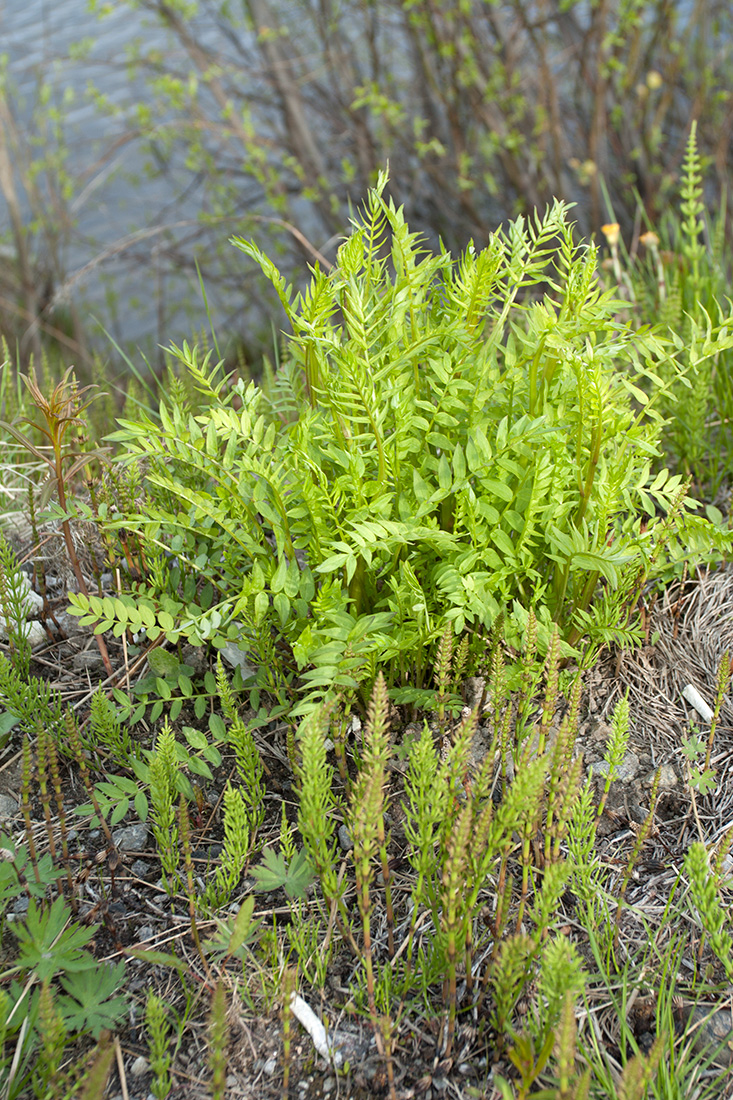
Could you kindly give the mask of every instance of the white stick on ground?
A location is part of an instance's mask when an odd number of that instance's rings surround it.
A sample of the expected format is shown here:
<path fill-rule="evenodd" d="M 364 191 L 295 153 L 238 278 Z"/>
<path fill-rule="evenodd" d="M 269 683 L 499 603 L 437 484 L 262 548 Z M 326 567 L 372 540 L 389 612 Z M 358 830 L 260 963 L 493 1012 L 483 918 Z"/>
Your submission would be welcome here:
<path fill-rule="evenodd" d="M 692 684 L 688 684 L 684 688 L 682 693 L 684 697 L 697 712 L 705 722 L 711 722 L 714 716 L 714 712 L 705 701 L 697 689 Z"/>
<path fill-rule="evenodd" d="M 317 1052 L 323 1057 L 338 1067 L 343 1060 L 341 1053 L 337 1051 L 329 1040 L 324 1026 L 308 1004 L 298 995 L 293 993 L 291 997 L 291 1011 L 311 1037 Z"/>

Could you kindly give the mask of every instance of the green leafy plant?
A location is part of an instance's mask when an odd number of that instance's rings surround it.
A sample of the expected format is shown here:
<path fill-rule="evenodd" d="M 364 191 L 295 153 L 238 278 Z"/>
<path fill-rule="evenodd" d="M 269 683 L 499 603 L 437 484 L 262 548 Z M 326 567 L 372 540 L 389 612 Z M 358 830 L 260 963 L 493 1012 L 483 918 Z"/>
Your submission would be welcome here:
<path fill-rule="evenodd" d="M 98 739 L 102 745 L 121 753 L 120 765 L 133 772 L 135 779 L 129 775 L 111 774 L 93 785 L 93 800 L 76 807 L 75 813 L 89 818 L 91 827 L 96 827 L 103 819 L 113 825 L 122 821 L 132 806 L 142 822 L 148 820 L 149 800 L 145 790 L 151 785 L 151 766 L 156 753 L 155 749 L 140 749 L 132 739 L 124 724 L 124 719 L 114 714 L 108 702 L 102 705 L 106 711 L 103 723 L 111 724 L 112 734 L 102 729 L 93 734 L 89 744 L 95 745 Z M 218 767 L 222 761 L 221 752 L 201 730 L 184 725 L 181 731 L 186 744 L 174 737 L 170 751 L 176 765 L 173 780 L 176 798 L 180 793 L 190 802 L 195 802 L 196 794 L 187 772 L 204 780 L 212 780 L 212 767 Z M 215 732 L 213 737 L 225 741 L 226 729 L 220 715 L 212 713 L 210 725 Z M 260 797 L 255 787 L 251 797 L 257 801 Z"/>
<path fill-rule="evenodd" d="M 150 1063 L 152 1074 L 151 1090 L 156 1100 L 166 1100 L 170 1093 L 172 1085 L 170 1071 L 172 1056 L 169 1049 L 171 1026 L 167 1004 L 153 991 L 149 989 L 145 1007 L 145 1018 L 150 1054 Z"/>
<path fill-rule="evenodd" d="M 69 973 L 96 967 L 96 961 L 84 948 L 94 936 L 94 930 L 73 923 L 69 926 L 70 910 L 63 898 L 57 898 L 49 907 L 43 907 L 31 897 L 26 919 L 14 927 L 14 933 L 18 943 L 18 954 L 15 968 L 19 971 L 32 971 L 39 982 L 43 982 L 62 972 Z"/>
<path fill-rule="evenodd" d="M 59 746 L 63 747 L 64 709 L 60 694 L 45 678 L 28 675 L 23 675 L 4 654 L 0 653 L 0 700 L 7 709 L 5 713 L 14 716 L 12 720 L 8 719 L 5 724 L 10 730 L 17 723 L 23 732 L 29 736 L 34 736 L 39 722 L 51 733 Z"/>
<path fill-rule="evenodd" d="M 101 780 L 94 784 L 94 800 L 77 806 L 75 810 L 76 814 L 87 819 L 91 828 L 98 827 L 103 819 L 112 827 L 119 824 L 126 816 L 133 804 L 137 815 L 143 822 L 147 820 L 149 807 L 148 798 L 140 782 L 124 775 L 112 775 L 106 780 Z"/>
<path fill-rule="evenodd" d="M 89 1033 L 97 1040 L 103 1031 L 114 1027 L 127 1011 L 127 1001 L 117 993 L 125 978 L 125 963 L 102 967 L 87 948 L 95 934 L 95 928 L 85 928 L 73 920 L 69 904 L 61 897 L 49 904 L 37 896 L 45 892 L 48 882 L 37 879 L 38 890 L 32 889 L 30 876 L 24 875 L 21 864 L 22 853 L 14 852 L 13 859 L 19 878 L 31 893 L 26 918 L 10 925 L 17 947 L 12 965 L 5 964 L 2 977 L 9 991 L 2 994 L 2 1039 L 16 1038 L 16 1050 L 11 1065 L 3 1056 L 0 1042 L 0 1080 L 7 1096 L 29 1095 L 21 1091 L 24 1085 L 30 1085 L 38 1097 L 65 1097 L 74 1095 L 87 1067 L 85 1058 L 69 1060 L 66 1046 L 70 1040 Z M 42 861 L 32 864 L 37 873 L 43 870 Z M 100 1076 L 106 1076 L 100 1061 L 97 1071 Z"/>
<path fill-rule="evenodd" d="M 175 753 L 175 735 L 170 724 L 166 722 L 159 731 L 149 764 L 150 799 L 152 805 L 153 829 L 161 860 L 163 884 L 169 895 L 176 894 L 179 884 L 180 853 L 176 806 L 178 793 L 176 780 L 179 766 Z"/>
<path fill-rule="evenodd" d="M 720 898 L 720 882 L 718 877 L 712 873 L 705 846 L 696 841 L 690 846 L 685 861 L 685 871 L 690 884 L 691 900 L 699 917 L 703 932 L 707 937 L 711 948 L 722 965 L 729 982 L 733 974 L 733 942 L 726 917 Z"/>
<path fill-rule="evenodd" d="M 45 853 L 40 857 L 25 844 L 19 843 L 5 833 L 0 833 L 0 849 L 5 853 L 0 865 L 0 909 L 4 910 L 8 903 L 25 893 L 38 899 L 44 899 L 50 886 L 54 886 L 63 875 L 63 871 L 56 867 L 50 853 Z"/>
<path fill-rule="evenodd" d="M 689 735 L 682 738 L 681 751 L 689 766 L 688 781 L 693 790 L 703 795 L 709 794 L 715 790 L 717 785 L 715 771 L 705 764 L 706 742 L 699 736 L 700 730 L 692 723 Z"/>
<path fill-rule="evenodd" d="M 140 758 L 140 747 L 131 736 L 128 724 L 121 720 L 110 700 L 103 691 L 99 690 L 92 695 L 89 716 L 89 732 L 87 736 L 87 742 L 90 749 L 104 752 L 112 764 L 122 768 L 129 768 L 133 761 Z"/>
<path fill-rule="evenodd" d="M 125 964 L 121 962 L 114 965 L 98 967 L 67 974 L 60 981 L 61 986 L 67 996 L 60 1005 L 66 1025 L 75 1032 L 89 1031 L 97 1040 L 103 1030 L 113 1030 L 129 1009 L 126 998 L 117 994 L 125 975 Z"/>
<path fill-rule="evenodd" d="M 234 916 L 228 918 L 214 917 L 217 934 L 203 944 L 210 958 L 221 963 L 233 957 L 244 963 L 250 946 L 258 937 L 261 922 L 253 920 L 255 899 L 251 894 L 242 903 Z"/>
<path fill-rule="evenodd" d="M 252 868 L 252 874 L 256 881 L 256 888 L 265 891 L 271 891 L 282 888 L 285 892 L 288 898 L 303 898 L 314 877 L 314 873 L 305 850 L 298 852 L 288 861 L 282 853 L 266 847 L 262 852 L 262 862 Z"/>
<path fill-rule="evenodd" d="M 693 478 L 696 490 L 712 503 L 723 485 L 729 483 L 733 472 L 730 461 L 733 402 L 729 324 L 724 305 L 728 292 L 731 268 L 726 235 L 726 206 L 723 200 L 716 218 L 709 218 L 705 210 L 703 173 L 705 164 L 698 151 L 698 122 L 692 120 L 679 182 L 677 203 L 669 206 L 657 225 L 651 225 L 639 238 L 641 250 L 622 261 L 616 246 L 615 278 L 629 287 L 633 313 L 639 323 L 653 322 L 668 332 L 677 349 L 678 376 L 674 378 L 662 364 L 662 376 L 670 383 L 660 406 L 668 421 L 663 434 L 664 448 L 680 469 Z M 721 516 L 713 511 L 710 516 L 718 523 Z"/>
<path fill-rule="evenodd" d="M 252 850 L 252 836 L 253 832 L 249 809 L 249 800 L 246 793 L 241 788 L 228 784 L 223 793 L 224 809 L 224 844 L 219 863 L 214 872 L 214 878 L 207 885 L 203 895 L 204 906 L 220 909 L 228 903 L 234 890 L 238 884 Z"/>
<path fill-rule="evenodd" d="M 216 678 L 217 690 L 224 716 L 229 720 L 229 727 L 222 732 L 218 723 L 210 723 L 219 735 L 224 737 L 234 751 L 241 795 L 246 801 L 249 824 L 253 845 L 258 830 L 264 818 L 264 798 L 263 767 L 261 758 L 254 739 L 254 732 L 257 722 L 244 723 L 239 713 L 233 688 L 224 671 L 220 655 L 217 659 Z"/>
<path fill-rule="evenodd" d="M 209 1063 L 212 1077 L 211 1086 L 212 1100 L 225 1100 L 226 1071 L 228 1062 L 227 1049 L 229 1034 L 229 1028 L 227 1022 L 227 1001 L 224 983 L 220 980 L 216 985 L 212 996 L 209 1020 L 208 1049 L 209 1053 Z"/>
<path fill-rule="evenodd" d="M 28 580 L 20 569 L 16 558 L 5 536 L 0 531 L 0 631 L 7 636 L 11 662 L 20 677 L 25 678 L 29 674 L 31 653 L 29 638 L 30 627 L 27 620 Z M 9 732 L 10 727 L 3 729 L 3 722 L 0 716 L 0 737 Z M 7 718 L 4 724 L 8 725 Z"/>
<path fill-rule="evenodd" d="M 144 513 L 123 520 L 149 552 L 158 547 L 200 573 L 200 584 L 216 594 L 207 610 L 195 601 L 179 610 L 165 637 L 237 645 L 249 653 L 251 702 L 257 708 L 262 690 L 286 707 L 299 680 L 308 708 L 333 690 L 353 693 L 382 666 L 393 689 L 430 687 L 430 654 L 447 628 L 470 635 L 466 666 L 477 659 L 480 641 L 501 620 L 506 638 L 516 644 L 534 608 L 538 641 L 546 647 L 555 622 L 564 641 L 631 642 L 641 636 L 629 611 L 665 547 L 682 539 L 687 554 L 727 536 L 692 516 L 680 475 L 652 471 L 663 421 L 654 404 L 664 390 L 661 374 L 676 378 L 675 350 L 649 332 L 636 332 L 618 323 L 616 301 L 598 287 L 593 246 L 576 245 L 565 207 L 558 202 L 540 219 L 514 222 L 478 253 L 472 245 L 460 259 L 428 253 L 397 209 L 383 199 L 384 174 L 329 274 L 316 270 L 309 290 L 296 297 L 271 262 L 252 243 L 234 242 L 261 265 L 278 291 L 293 331 L 279 373 L 266 394 L 252 384 L 225 395 L 216 370 L 207 373 L 186 346 L 179 354 L 209 402 L 201 415 L 163 404 L 159 421 L 124 422 L 112 438 L 126 448 L 126 461 L 146 462 L 149 498 Z M 708 331 L 704 354 L 713 354 L 733 339 L 723 327 Z M 71 596 L 77 610 L 93 614 L 87 597 Z M 168 471 L 171 462 L 188 472 L 185 483 Z M 532 301 L 531 288 L 552 287 Z"/>
<path fill-rule="evenodd" d="M 611 728 L 611 733 L 604 756 L 605 772 L 604 786 L 597 810 L 597 815 L 599 819 L 603 813 L 608 797 L 612 783 L 623 761 L 628 746 L 629 734 L 629 705 L 627 692 L 625 697 L 619 701 L 614 710 Z"/>
<path fill-rule="evenodd" d="M 541 885 L 528 883 L 512 901 L 519 919 L 528 901 L 535 935 L 523 933 L 507 939 L 474 968 L 477 906 L 490 878 L 499 901 L 490 933 L 499 939 L 503 935 L 512 891 L 507 882 L 507 864 L 518 832 L 521 838 L 528 823 L 557 837 L 559 815 L 542 809 L 545 777 L 564 774 L 567 791 L 577 791 L 577 776 L 564 740 L 564 752 L 546 749 L 536 758 L 518 750 L 513 783 L 498 806 L 492 796 L 498 729 L 477 771 L 469 779 L 469 755 L 478 720 L 474 710 L 453 730 L 448 744 L 437 747 L 427 726 L 408 746 L 404 777 L 403 826 L 408 845 L 406 854 L 415 871 L 405 912 L 400 912 L 393 896 L 390 863 L 391 840 L 385 824 L 392 775 L 389 765 L 395 751 L 390 743 L 386 683 L 380 675 L 373 690 L 355 777 L 349 782 L 347 799 L 340 804 L 335 791 L 336 776 L 323 758 L 324 731 L 332 717 L 327 707 L 308 715 L 299 729 L 299 825 L 307 853 L 317 874 L 327 911 L 334 915 L 360 961 L 357 1001 L 369 1016 L 389 1073 L 390 1045 L 395 1023 L 391 1014 L 397 999 L 403 1007 L 413 997 L 427 997 L 430 982 L 442 980 L 444 1016 L 442 1046 L 449 1053 L 454 1041 L 459 1008 L 458 973 L 465 973 L 468 990 L 491 990 L 498 1029 L 505 1034 L 517 1000 L 541 960 L 541 947 L 557 912 L 571 870 L 550 850 Z M 334 819 L 341 813 L 352 842 L 353 873 L 361 926 L 358 934 L 343 903 L 344 887 L 337 875 L 338 857 L 333 841 Z M 567 991 L 583 988 L 575 961 L 567 970 Z M 377 919 L 385 929 L 378 950 L 372 938 L 372 929 Z M 418 925 L 424 942 L 429 928 L 429 949 L 415 950 Z M 296 951 L 305 953 L 307 939 L 296 929 Z M 546 1011 L 556 1020 L 558 1001 L 550 998 Z M 493 690 L 507 690 L 498 671 Z M 555 673 L 560 654 L 554 646 Z M 576 728 L 569 725 L 568 740 Z"/>

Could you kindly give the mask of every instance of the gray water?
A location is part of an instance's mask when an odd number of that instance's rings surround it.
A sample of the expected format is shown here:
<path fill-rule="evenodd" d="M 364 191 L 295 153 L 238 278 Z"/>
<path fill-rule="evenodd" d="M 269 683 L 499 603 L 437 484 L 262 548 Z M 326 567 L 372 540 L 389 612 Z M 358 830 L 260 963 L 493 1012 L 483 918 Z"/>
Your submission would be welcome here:
<path fill-rule="evenodd" d="M 128 123 L 100 110 L 85 94 L 88 82 L 94 84 L 120 112 L 138 103 L 151 103 L 151 93 L 140 76 L 130 76 L 125 53 L 137 42 L 166 51 L 166 66 L 185 78 L 193 67 L 184 50 L 143 10 L 112 0 L 102 20 L 89 10 L 88 0 L 0 0 L 0 55 L 7 57 L 14 109 L 21 131 L 31 131 L 39 86 L 46 80 L 62 118 L 61 146 L 68 149 L 68 164 L 73 183 L 67 207 L 74 223 L 60 244 L 58 267 L 64 278 L 53 287 L 55 305 L 74 299 L 87 331 L 97 316 L 121 343 L 151 346 L 190 339 L 192 328 L 207 327 L 196 271 L 190 271 L 197 217 L 204 207 L 211 213 L 216 201 L 182 162 L 185 152 L 181 147 L 150 176 L 140 144 L 126 138 Z M 263 296 L 253 268 L 224 244 L 231 234 L 254 232 L 240 211 L 273 212 L 254 174 L 243 171 L 239 154 L 226 151 L 228 179 L 239 181 L 235 213 L 218 223 L 208 239 L 209 293 L 218 332 L 245 334 Z M 251 107 L 255 132 L 275 141 L 282 128 L 252 35 L 240 29 L 241 51 L 218 27 L 215 13 L 222 0 L 198 0 L 200 14 L 192 25 L 195 39 L 225 57 L 232 71 L 247 80 L 247 97 L 236 104 Z M 439 187 L 434 195 L 428 174 L 414 164 L 406 165 L 399 200 L 411 203 L 411 214 L 430 242 L 452 212 L 444 209 Z M 289 195 L 291 218 L 319 250 L 333 248 L 342 227 L 319 217 L 308 199 Z M 398 26 L 382 23 L 374 53 L 389 55 L 389 64 L 397 73 L 410 52 Z M 325 112 L 313 109 L 313 127 L 326 120 L 322 136 L 316 128 L 316 139 L 330 140 L 331 163 L 355 154 L 355 145 L 344 138 L 345 128 L 334 128 Z M 725 0 L 705 0 L 720 40 L 720 73 L 731 47 L 730 12 Z M 478 225 L 497 225 L 510 215 L 500 192 L 495 198 L 487 189 L 478 196 Z M 585 216 L 588 195 L 574 177 L 560 178 L 559 193 L 578 202 L 577 215 L 583 233 L 598 229 Z M 288 27 L 303 57 L 306 72 L 312 59 L 316 76 L 324 59 L 305 28 Z M 567 154 L 578 150 L 581 162 L 589 150 L 576 113 L 569 121 Z M 682 149 L 687 113 L 684 103 L 674 125 L 679 131 L 671 145 Z M 210 119 L 218 115 L 205 100 L 209 92 L 201 81 L 196 97 Z M 583 0 L 573 9 L 581 32 L 591 7 Z M 8 218 L 0 193 L 0 236 L 7 236 Z M 88 39 L 89 45 L 82 58 L 73 55 L 74 45 Z M 609 169 L 611 153 L 600 149 L 601 170 Z M 675 0 L 680 13 L 691 11 L 691 0 Z M 445 141 L 453 123 L 439 117 Z M 210 150 L 216 155 L 218 136 L 213 133 Z M 242 12 L 241 2 L 234 0 L 230 9 Z M 345 197 L 358 204 L 362 192 Z M 211 256 L 220 242 L 223 255 Z M 288 0 L 283 0 L 282 10 L 289 15 Z M 361 68 L 369 74 L 368 56 Z"/>
<path fill-rule="evenodd" d="M 132 79 L 125 64 L 125 52 L 142 36 L 146 46 L 167 47 L 166 33 L 142 11 L 109 4 L 110 13 L 101 18 L 89 10 L 86 0 L 0 0 L 0 54 L 7 58 L 12 110 L 22 133 L 30 129 L 41 83 L 47 82 L 52 90 L 52 102 L 63 110 L 62 140 L 68 151 L 68 167 L 75 184 L 67 206 L 75 224 L 60 248 L 60 266 L 67 276 L 64 284 L 54 286 L 54 303 L 62 305 L 72 296 L 86 323 L 93 316 L 123 344 L 145 344 L 147 351 L 157 341 L 190 338 L 190 322 L 171 307 L 159 314 L 155 254 L 163 239 L 157 228 L 161 224 L 195 219 L 196 201 L 179 201 L 174 183 L 161 177 L 147 178 L 143 153 L 134 141 L 125 140 L 126 125 L 102 112 L 85 93 L 90 82 L 106 95 L 114 106 L 123 109 L 145 98 L 143 84 Z M 188 296 L 197 301 L 195 322 L 199 327 L 207 322 L 196 284 L 186 277 Z M 0 193 L 0 235 L 6 242 L 9 224 L 7 208 Z M 198 28 L 203 39 L 217 34 L 211 23 Z M 182 290 L 168 283 L 167 298 L 180 300 Z M 82 58 L 72 56 L 75 47 L 86 39 L 88 46 Z M 107 342 L 100 333 L 100 347 Z"/>

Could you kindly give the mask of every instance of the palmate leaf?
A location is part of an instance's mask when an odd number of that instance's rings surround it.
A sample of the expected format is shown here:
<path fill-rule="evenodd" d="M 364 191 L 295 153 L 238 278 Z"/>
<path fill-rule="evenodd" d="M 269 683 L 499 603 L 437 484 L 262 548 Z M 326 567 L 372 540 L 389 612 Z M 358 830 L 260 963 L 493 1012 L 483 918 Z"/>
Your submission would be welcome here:
<path fill-rule="evenodd" d="M 255 898 L 250 894 L 242 903 L 236 915 L 225 920 L 214 917 L 217 930 L 216 934 L 204 943 L 209 958 L 218 962 L 230 957 L 242 959 L 250 943 L 257 937 L 261 925 L 261 921 L 253 921 Z"/>
<path fill-rule="evenodd" d="M 43 907 L 31 897 L 25 921 L 12 927 L 18 942 L 17 965 L 23 970 L 32 971 L 41 983 L 61 972 L 73 972 L 97 967 L 97 961 L 83 948 L 94 938 L 95 928 L 83 928 L 71 921 L 71 911 L 63 898 L 57 898 L 50 907 Z"/>
<path fill-rule="evenodd" d="M 273 891 L 283 887 L 288 898 L 303 898 L 315 875 L 305 850 L 301 849 L 287 865 L 282 853 L 266 846 L 262 852 L 262 863 L 250 869 L 257 883 L 255 889 L 262 891 Z"/>
<path fill-rule="evenodd" d="M 59 1004 L 67 1029 L 75 1031 L 88 1031 L 97 1040 L 102 1030 L 113 1030 L 116 1024 L 128 1012 L 128 1002 L 124 996 L 112 996 L 124 981 L 125 973 L 124 961 L 113 966 L 104 965 L 69 974 L 61 979 L 61 986 L 69 996 L 60 999 Z"/>

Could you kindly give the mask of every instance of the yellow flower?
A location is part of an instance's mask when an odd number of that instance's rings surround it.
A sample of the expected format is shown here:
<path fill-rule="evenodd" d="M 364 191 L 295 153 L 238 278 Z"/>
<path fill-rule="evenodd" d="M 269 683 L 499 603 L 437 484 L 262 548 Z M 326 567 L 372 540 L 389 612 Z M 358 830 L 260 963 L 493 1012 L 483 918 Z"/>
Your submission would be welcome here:
<path fill-rule="evenodd" d="M 640 243 L 649 248 L 656 248 L 659 244 L 659 237 L 654 232 L 650 230 L 640 236 Z"/>
<path fill-rule="evenodd" d="M 619 223 L 610 223 L 602 226 L 601 230 L 606 238 L 609 247 L 613 248 L 618 243 L 620 232 L 620 227 Z"/>

